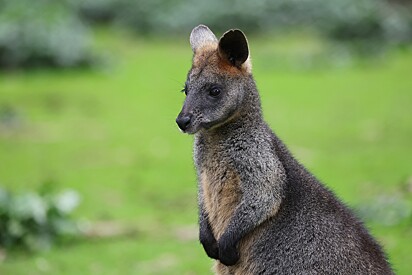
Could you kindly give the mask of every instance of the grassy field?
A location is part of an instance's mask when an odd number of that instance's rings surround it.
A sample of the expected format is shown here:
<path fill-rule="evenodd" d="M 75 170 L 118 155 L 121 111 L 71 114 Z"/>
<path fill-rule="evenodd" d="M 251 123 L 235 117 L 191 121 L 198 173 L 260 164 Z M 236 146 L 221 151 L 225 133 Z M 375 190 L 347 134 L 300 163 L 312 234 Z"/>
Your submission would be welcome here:
<path fill-rule="evenodd" d="M 186 39 L 131 38 L 121 34 L 100 32 L 96 47 L 108 57 L 104 70 L 47 71 L 0 73 L 0 185 L 16 191 L 37 189 L 46 182 L 53 182 L 55 190 L 76 189 L 83 199 L 75 217 L 95 222 L 112 221 L 137 229 L 137 235 L 97 240 L 83 240 L 55 247 L 50 251 L 33 254 L 20 252 L 10 252 L 0 264 L 0 274 L 210 274 L 211 263 L 197 241 L 197 215 L 195 171 L 192 162 L 192 137 L 179 133 L 174 121 L 184 99 L 181 89 L 191 62 L 191 51 Z M 250 36 L 255 78 L 261 93 L 265 118 L 298 158 L 319 178 L 350 206 L 356 208 L 366 205 L 374 205 L 379 198 L 394 198 L 408 208 L 406 218 L 390 225 L 380 222 L 379 215 L 368 222 L 368 227 L 384 246 L 398 274 L 412 274 L 410 259 L 412 240 L 411 195 L 412 157 L 412 50 L 393 51 L 372 60 L 346 59 L 344 52 L 325 49 L 321 41 L 309 37 L 297 38 L 292 36 L 281 40 Z M 384 204 L 380 212 L 391 211 L 391 204 Z"/>

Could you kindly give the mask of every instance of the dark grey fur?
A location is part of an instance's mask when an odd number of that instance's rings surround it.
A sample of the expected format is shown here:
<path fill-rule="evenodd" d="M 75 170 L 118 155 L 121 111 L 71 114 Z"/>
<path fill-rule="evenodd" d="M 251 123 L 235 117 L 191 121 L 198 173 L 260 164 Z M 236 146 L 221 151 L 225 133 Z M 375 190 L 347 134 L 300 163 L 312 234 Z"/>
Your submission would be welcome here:
<path fill-rule="evenodd" d="M 213 50 L 202 52 L 205 62 L 194 61 L 194 65 L 188 74 L 186 91 L 187 95 L 183 108 L 177 120 L 180 127 L 187 133 L 195 134 L 194 158 L 199 180 L 199 206 L 200 240 L 207 254 L 217 260 L 216 272 L 220 274 L 392 274 L 391 269 L 380 247 L 350 210 L 343 204 L 294 158 L 285 146 L 263 120 L 259 95 L 252 76 L 238 61 L 237 57 L 247 43 L 245 39 L 239 42 L 239 31 L 228 31 L 228 33 L 236 32 L 234 41 L 227 33 L 220 39 L 225 41 L 225 52 L 216 54 L 219 58 L 223 58 L 239 70 L 239 74 L 227 73 L 214 63 Z M 204 204 L 204 188 L 213 188 L 225 183 L 226 174 L 233 170 L 240 180 L 239 188 L 236 192 L 240 199 L 227 223 L 227 227 L 219 237 L 216 236 L 218 230 L 210 220 Z M 196 56 L 203 45 L 218 43 L 212 32 L 206 26 L 199 26 L 192 31 L 191 44 Z M 208 173 L 212 179 L 206 187 L 201 182 L 203 173 Z M 219 97 L 212 97 L 210 91 L 217 88 L 220 92 Z M 216 194 L 219 202 L 228 198 L 220 198 L 220 188 Z M 217 52 L 222 51 L 219 43 Z"/>

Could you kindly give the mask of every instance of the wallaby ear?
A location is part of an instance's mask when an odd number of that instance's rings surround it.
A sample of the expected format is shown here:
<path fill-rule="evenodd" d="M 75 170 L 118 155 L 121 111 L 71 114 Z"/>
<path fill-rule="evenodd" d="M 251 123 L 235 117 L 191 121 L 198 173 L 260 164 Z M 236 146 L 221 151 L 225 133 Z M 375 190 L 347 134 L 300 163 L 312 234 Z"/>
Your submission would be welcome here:
<path fill-rule="evenodd" d="M 196 50 L 208 44 L 217 43 L 218 41 L 215 35 L 214 34 L 207 26 L 203 25 L 199 25 L 193 29 L 190 35 L 190 42 L 193 52 L 196 52 Z"/>
<path fill-rule="evenodd" d="M 246 37 L 242 31 L 236 29 L 234 30 L 230 30 L 225 33 L 220 39 L 218 48 L 219 54 L 222 58 L 227 60 L 234 66 L 240 67 L 248 58 L 249 54 L 248 43 Z"/>

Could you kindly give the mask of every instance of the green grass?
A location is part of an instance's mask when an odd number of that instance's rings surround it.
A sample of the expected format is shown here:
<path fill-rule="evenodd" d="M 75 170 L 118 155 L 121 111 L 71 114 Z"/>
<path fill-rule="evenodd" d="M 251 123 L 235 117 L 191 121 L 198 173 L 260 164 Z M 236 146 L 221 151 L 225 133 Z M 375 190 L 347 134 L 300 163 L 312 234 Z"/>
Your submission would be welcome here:
<path fill-rule="evenodd" d="M 4 73 L 0 74 L 0 111 L 9 110 L 16 121 L 9 126 L 4 120 L 0 125 L 0 185 L 15 190 L 36 189 L 47 181 L 52 181 L 56 189 L 75 188 L 83 198 L 75 217 L 93 221 L 110 220 L 136 227 L 139 233 L 133 237 L 76 242 L 55 247 L 50 251 L 33 254 L 12 251 L 0 265 L 1 274 L 210 274 L 211 263 L 196 240 L 197 209 L 195 172 L 192 162 L 192 137 L 183 135 L 178 131 L 174 121 L 184 99 L 181 89 L 191 62 L 191 51 L 186 39 L 133 38 L 110 32 L 100 32 L 97 47 L 111 57 L 105 70 L 45 71 Z M 407 50 L 390 52 L 376 60 L 348 60 L 327 49 L 318 39 L 309 37 L 297 38 L 292 36 L 281 40 L 250 37 L 255 79 L 261 92 L 265 117 L 275 131 L 306 166 L 351 207 L 370 202 L 382 194 L 401 195 L 410 202 L 411 194 L 401 194 L 407 179 L 411 177 L 412 104 L 412 52 Z M 378 222 L 367 223 L 373 233 L 385 247 L 398 274 L 412 274 L 412 268 L 409 262 L 412 239 L 411 221 L 386 227 Z"/>

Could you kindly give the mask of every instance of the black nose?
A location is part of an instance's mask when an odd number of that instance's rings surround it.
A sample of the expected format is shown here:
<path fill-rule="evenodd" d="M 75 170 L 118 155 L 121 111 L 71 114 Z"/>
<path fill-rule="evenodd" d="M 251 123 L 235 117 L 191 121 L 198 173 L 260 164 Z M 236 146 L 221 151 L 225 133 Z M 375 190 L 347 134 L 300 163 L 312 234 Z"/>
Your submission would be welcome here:
<path fill-rule="evenodd" d="M 179 115 L 176 120 L 176 122 L 181 130 L 184 131 L 187 129 L 191 122 L 191 115 L 179 116 L 181 115 Z"/>

